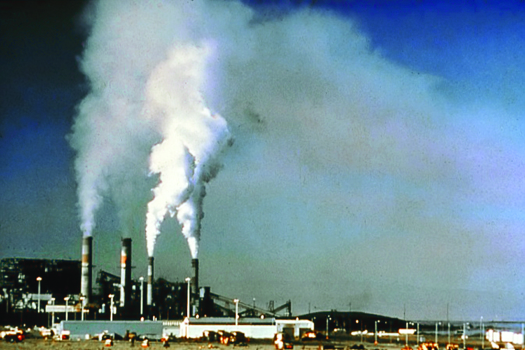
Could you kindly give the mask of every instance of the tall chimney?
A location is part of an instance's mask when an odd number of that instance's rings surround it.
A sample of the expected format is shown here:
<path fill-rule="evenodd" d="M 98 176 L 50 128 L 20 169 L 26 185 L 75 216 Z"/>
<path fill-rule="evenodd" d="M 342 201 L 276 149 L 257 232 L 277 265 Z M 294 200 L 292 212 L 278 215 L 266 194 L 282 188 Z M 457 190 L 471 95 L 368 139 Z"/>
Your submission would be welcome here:
<path fill-rule="evenodd" d="M 81 293 L 84 298 L 83 303 L 84 306 L 90 302 L 92 297 L 92 242 L 93 238 L 91 236 L 83 237 L 82 244 L 82 249 L 81 272 L 81 288 L 80 286 Z"/>
<path fill-rule="evenodd" d="M 151 307 L 153 303 L 153 289 L 154 269 L 154 258 L 149 256 L 148 261 L 147 282 L 147 304 L 150 308 Z"/>
<path fill-rule="evenodd" d="M 199 273 L 199 263 L 198 259 L 192 259 L 192 271 L 193 275 L 191 278 L 191 291 L 192 295 L 198 295 L 199 293 L 198 287 L 199 285 L 198 281 Z"/>
<path fill-rule="evenodd" d="M 191 303 L 193 307 L 192 314 L 193 315 L 195 316 L 198 312 L 199 308 L 199 263 L 198 259 L 192 259 L 192 272 L 193 274 L 191 278 L 191 297 L 192 303 Z"/>
<path fill-rule="evenodd" d="M 122 239 L 121 258 L 121 274 L 120 303 L 121 307 L 125 307 L 129 306 L 130 302 L 131 294 L 131 273 L 132 241 L 131 237 Z"/>

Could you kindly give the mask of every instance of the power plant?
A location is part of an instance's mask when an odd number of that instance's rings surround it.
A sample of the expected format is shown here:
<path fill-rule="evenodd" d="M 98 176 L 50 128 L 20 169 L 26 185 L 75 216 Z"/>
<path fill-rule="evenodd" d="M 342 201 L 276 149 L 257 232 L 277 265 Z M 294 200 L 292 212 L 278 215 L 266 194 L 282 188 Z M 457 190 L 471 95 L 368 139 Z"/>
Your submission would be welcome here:
<path fill-rule="evenodd" d="M 4 323 L 33 321 L 40 325 L 54 325 L 59 333 L 63 330 L 70 332 L 71 337 L 78 340 L 87 339 L 86 335 L 100 334 L 108 331 L 122 335 L 130 329 L 159 336 L 170 335 L 186 338 L 201 338 L 207 332 L 245 332 L 248 337 L 266 339 L 277 333 L 286 333 L 297 339 L 314 330 L 324 330 L 324 337 L 341 334 L 345 337 L 363 337 L 370 327 L 379 327 L 385 336 L 399 338 L 398 329 L 406 331 L 407 321 L 358 311 L 319 311 L 301 316 L 292 317 L 291 301 L 275 307 L 271 300 L 267 309 L 213 293 L 209 286 L 199 287 L 199 259 L 191 259 L 191 276 L 182 282 L 170 282 L 161 278 L 154 279 L 154 257 L 149 257 L 147 261 L 147 278 L 132 279 L 132 238 L 122 238 L 120 250 L 120 277 L 102 270 L 97 272 L 96 283 L 93 283 L 93 237 L 89 236 L 82 239 L 81 260 L 0 259 L 0 286 L 4 292 L 0 296 L 0 320 Z M 434 324 L 421 324 L 421 331 L 431 334 Z M 115 261 L 119 255 L 119 250 L 115 248 Z M 454 328 L 459 329 L 457 323 Z"/>
<path fill-rule="evenodd" d="M 68 320 L 98 321 L 179 320 L 187 318 L 208 319 L 241 317 L 267 319 L 280 316 L 291 317 L 291 301 L 275 308 L 272 300 L 267 309 L 212 293 L 209 286 L 201 287 L 199 281 L 199 259 L 188 259 L 190 270 L 189 277 L 179 282 L 171 282 L 161 278 L 155 278 L 155 260 L 152 256 L 147 258 L 147 276 L 133 279 L 132 274 L 133 243 L 131 238 L 122 238 L 120 249 L 115 249 L 115 261 L 119 261 L 119 275 L 99 269 L 95 272 L 93 261 L 94 251 L 94 237 L 85 235 L 81 242 L 81 254 L 79 260 L 19 259 L 0 259 L 0 286 L 4 292 L 0 296 L 1 309 L 6 312 L 0 313 L 0 319 L 10 323 L 27 317 L 32 318 L 43 324 L 54 324 Z"/>
<path fill-rule="evenodd" d="M 110 312 L 117 312 L 118 318 L 123 319 L 127 318 L 136 319 L 137 315 L 146 319 L 169 316 L 183 318 L 189 315 L 193 317 L 200 315 L 207 316 L 232 316 L 234 312 L 231 298 L 225 298 L 211 292 L 210 287 L 200 288 L 199 283 L 199 259 L 191 259 L 191 272 L 188 281 L 174 283 L 161 279 L 155 280 L 155 257 L 147 257 L 147 274 L 146 279 L 132 280 L 132 238 L 125 238 L 121 239 L 120 260 L 120 277 L 102 270 L 97 271 L 96 288 L 93 288 L 93 263 L 93 237 L 87 236 L 82 239 L 81 274 L 80 294 L 77 301 L 87 310 L 97 313 L 99 317 Z M 249 315 L 263 314 L 272 315 L 272 311 L 253 307 L 246 304 L 250 309 Z M 287 309 L 291 315 L 291 307 L 288 303 L 286 307 L 278 310 Z M 71 301 L 75 300 L 78 296 L 72 296 Z M 93 289 L 99 292 L 94 293 Z"/>
<path fill-rule="evenodd" d="M 312 344 L 312 339 L 335 339 L 358 342 L 390 343 L 403 341 L 402 334 L 415 344 L 416 336 L 407 332 L 416 330 L 414 323 L 407 320 L 354 311 L 318 311 L 300 316 L 291 317 L 291 302 L 266 310 L 256 306 L 212 293 L 209 287 L 199 287 L 199 295 L 191 295 L 193 315 L 186 319 L 188 294 L 186 290 L 194 291 L 198 285 L 198 259 L 191 260 L 192 275 L 186 282 L 172 283 L 160 278 L 154 279 L 153 259 L 149 259 L 150 277 L 150 309 L 144 312 L 143 322 L 140 301 L 144 296 L 144 279 L 135 280 L 128 278 L 131 267 L 131 239 L 123 239 L 120 253 L 121 277 L 102 270 L 98 272 L 93 292 L 87 287 L 91 285 L 93 240 L 90 236 L 82 240 L 82 260 L 64 260 L 9 258 L 0 259 L 0 287 L 3 292 L 0 296 L 0 324 L 27 324 L 48 325 L 62 337 L 67 332 L 69 339 L 84 340 L 109 334 L 124 336 L 130 331 L 159 339 L 172 336 L 186 338 L 212 340 L 211 335 L 241 333 L 252 339 L 270 339 L 276 334 L 287 334 L 298 341 L 308 335 L 308 342 L 299 344 Z M 521 345 L 522 333 L 508 331 L 510 321 L 494 322 L 486 321 L 487 339 L 517 339 Z M 480 327 L 470 329 L 471 334 L 476 331 L 476 337 L 463 337 L 466 331 L 464 322 L 449 322 L 453 334 L 460 334 L 465 341 L 479 338 Z M 437 323 L 433 321 L 419 321 L 417 331 L 429 339 L 434 338 Z M 115 248 L 115 261 L 120 252 Z M 82 302 L 89 296 L 89 303 Z M 381 338 L 374 339 L 380 333 Z M 440 334 L 441 341 L 445 338 Z M 375 332 L 368 331 L 375 328 Z"/>
<path fill-rule="evenodd" d="M 211 287 L 199 287 L 199 260 L 195 258 L 191 259 L 191 272 L 189 280 L 175 283 L 161 279 L 155 280 L 155 258 L 150 256 L 147 260 L 147 275 L 145 279 L 132 280 L 132 238 L 125 238 L 121 239 L 120 260 L 120 277 L 100 269 L 96 279 L 99 298 L 95 298 L 92 280 L 93 266 L 92 262 L 93 252 L 93 236 L 83 237 L 82 247 L 81 284 L 80 288 L 83 307 L 98 315 L 118 312 L 116 317 L 123 319 L 128 318 L 135 319 L 139 316 L 149 320 L 156 317 L 169 318 L 185 318 L 189 312 L 190 317 L 233 316 L 235 313 L 233 299 L 224 297 L 211 292 Z M 258 316 L 263 315 L 274 316 L 282 311 L 287 316 L 291 316 L 291 305 L 290 301 L 279 307 L 273 307 L 272 301 L 268 310 L 240 302 L 237 306 L 242 308 L 240 313 L 249 316 Z"/>

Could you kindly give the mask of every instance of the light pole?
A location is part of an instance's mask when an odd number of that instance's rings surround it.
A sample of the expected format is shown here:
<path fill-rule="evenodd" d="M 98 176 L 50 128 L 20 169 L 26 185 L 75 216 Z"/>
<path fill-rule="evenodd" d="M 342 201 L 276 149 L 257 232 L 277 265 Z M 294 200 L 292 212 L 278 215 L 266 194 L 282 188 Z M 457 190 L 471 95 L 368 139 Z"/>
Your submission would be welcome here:
<path fill-rule="evenodd" d="M 374 345 L 377 345 L 378 344 L 377 335 L 377 322 L 378 322 L 376 319 L 375 324 L 375 331 L 374 335 L 375 337 L 374 341 Z"/>
<path fill-rule="evenodd" d="M 481 345 L 481 349 L 483 350 L 484 348 L 484 331 L 483 320 L 483 316 L 481 316 L 480 321 L 480 329 Z"/>
<path fill-rule="evenodd" d="M 192 278 L 188 277 L 184 279 L 187 283 L 187 316 L 186 321 L 187 319 L 186 328 L 186 338 L 189 338 L 189 331 L 190 313 L 190 285 L 191 279 Z"/>
<path fill-rule="evenodd" d="M 329 339 L 329 325 L 330 315 L 327 315 L 326 320 L 326 339 Z"/>
<path fill-rule="evenodd" d="M 68 321 L 68 302 L 70 298 L 69 296 L 68 296 L 64 298 L 65 302 L 66 302 L 65 307 L 66 311 L 65 309 L 66 317 L 66 321 Z"/>
<path fill-rule="evenodd" d="M 438 325 L 441 323 L 436 322 L 435 329 L 435 343 L 438 344 Z"/>
<path fill-rule="evenodd" d="M 52 327 L 54 323 L 54 309 L 53 309 L 51 317 L 51 324 L 50 326 Z M 53 297 L 51 297 L 49 302 L 50 302 L 51 305 L 54 305 L 55 298 Z"/>
<path fill-rule="evenodd" d="M 408 331 L 409 325 L 407 320 L 406 323 L 406 330 L 407 330 L 405 334 L 405 347 L 408 347 Z"/>
<path fill-rule="evenodd" d="M 463 326 L 463 348 L 466 349 L 466 323 L 464 323 Z"/>
<path fill-rule="evenodd" d="M 140 283 L 141 281 L 140 292 L 140 314 L 142 318 L 143 312 L 143 287 L 144 277 L 141 276 L 139 279 Z"/>
<path fill-rule="evenodd" d="M 238 326 L 238 307 L 239 299 L 235 299 L 233 300 L 235 304 L 236 309 L 235 307 L 235 326 Z"/>
<path fill-rule="evenodd" d="M 525 324 L 522 323 L 521 326 L 521 339 L 525 339 L 525 337 L 523 337 L 523 336 L 525 329 Z M 525 343 L 525 341 L 522 341 L 522 347 Z M 485 332 L 485 330 L 483 326 L 483 333 L 486 333 Z M 485 335 L 485 334 L 482 334 L 484 335 Z"/>
<path fill-rule="evenodd" d="M 78 299 L 80 299 L 81 307 L 81 321 L 84 321 L 84 306 L 83 302 L 85 298 L 83 297 L 85 296 L 82 296 Z"/>
<path fill-rule="evenodd" d="M 419 323 L 417 323 L 417 348 L 419 348 Z"/>
<path fill-rule="evenodd" d="M 41 277 L 37 277 L 36 279 L 38 282 L 38 306 L 37 308 L 39 314 L 41 311 L 40 305 L 41 287 L 41 283 L 42 279 Z"/>
<path fill-rule="evenodd" d="M 187 316 L 188 322 L 189 324 L 190 312 L 190 283 L 191 279 L 192 278 L 188 277 L 184 280 L 187 282 Z"/>
<path fill-rule="evenodd" d="M 113 321 L 113 315 L 114 299 L 114 294 L 109 294 L 109 298 L 111 299 L 110 306 L 110 321 Z"/>

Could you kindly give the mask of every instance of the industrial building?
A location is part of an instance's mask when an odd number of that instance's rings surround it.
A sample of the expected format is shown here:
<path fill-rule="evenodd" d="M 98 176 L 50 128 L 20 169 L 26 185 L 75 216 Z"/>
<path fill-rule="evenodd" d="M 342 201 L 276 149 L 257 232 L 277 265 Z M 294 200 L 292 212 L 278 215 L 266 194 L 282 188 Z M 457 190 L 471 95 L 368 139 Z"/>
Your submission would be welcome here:
<path fill-rule="evenodd" d="M 131 272 L 132 242 L 129 238 L 123 239 L 120 249 L 115 249 L 115 260 L 120 259 L 120 271 L 119 276 L 100 269 L 93 277 L 93 237 L 84 237 L 82 241 L 82 255 L 79 261 L 36 259 L 4 259 L 0 261 L 0 287 L 3 293 L 0 297 L 0 317 L 4 323 L 18 324 L 59 325 L 58 328 L 68 330 L 76 337 L 83 338 L 105 329 L 116 334 L 135 329 L 139 332 L 153 332 L 158 338 L 162 335 L 190 338 L 201 338 L 205 332 L 227 332 L 240 331 L 250 338 L 271 338 L 276 332 L 286 332 L 298 339 L 306 331 L 316 329 L 327 333 L 339 331 L 349 334 L 355 330 L 371 329 L 375 321 L 381 320 L 381 316 L 337 311 L 310 314 L 297 318 L 292 317 L 291 301 L 275 306 L 272 300 L 266 309 L 212 292 L 210 286 L 199 286 L 199 263 L 197 259 L 188 260 L 192 269 L 191 277 L 182 282 L 171 282 L 161 278 L 155 278 L 153 257 L 148 258 L 147 278 L 134 279 Z M 404 325 L 404 320 L 390 319 L 381 321 L 381 328 L 396 330 Z"/>
<path fill-rule="evenodd" d="M 24 323 L 35 317 L 39 309 L 43 312 L 46 304 L 54 300 L 61 300 L 65 297 L 72 294 L 78 294 L 78 286 L 80 282 L 80 261 L 45 259 L 5 258 L 0 261 L 0 319 L 4 324 L 13 322 Z M 46 316 L 44 315 L 37 320 L 43 322 Z"/>
<path fill-rule="evenodd" d="M 258 317 L 252 318 L 244 318 L 212 317 L 210 318 L 194 318 L 186 319 L 184 323 L 180 325 L 180 337 L 187 338 L 199 338 L 203 336 L 204 332 L 218 332 L 222 331 L 230 333 L 234 331 L 238 331 L 244 333 L 247 337 L 255 339 L 268 339 L 273 337 L 276 333 L 281 332 L 289 333 L 293 337 L 299 339 L 305 332 L 314 330 L 314 324 L 311 320 L 297 319 L 290 319 L 262 318 Z"/>
<path fill-rule="evenodd" d="M 49 325 L 63 321 L 87 320 L 109 320 L 113 321 L 136 320 L 181 320 L 188 316 L 201 318 L 214 317 L 233 317 L 237 314 L 240 318 L 255 317 L 279 318 L 291 316 L 291 301 L 275 308 L 272 300 L 268 311 L 212 292 L 209 286 L 199 287 L 199 261 L 195 259 L 190 260 L 192 271 L 191 277 L 182 282 L 171 282 L 154 276 L 154 257 L 148 258 L 148 274 L 146 279 L 133 279 L 131 271 L 132 243 L 131 238 L 123 238 L 121 248 L 115 250 L 115 258 L 120 257 L 120 274 L 116 275 L 100 269 L 93 277 L 93 237 L 83 237 L 82 242 L 81 257 L 80 261 L 36 259 L 4 259 L 0 261 L 0 287 L 2 291 L 0 298 L 0 321 L 13 324 L 32 323 L 42 325 Z"/>
<path fill-rule="evenodd" d="M 359 312 L 329 311 L 311 313 L 293 318 L 291 300 L 277 307 L 271 300 L 267 309 L 213 293 L 210 287 L 199 285 L 199 262 L 196 258 L 187 261 L 191 263 L 192 275 L 183 282 L 171 282 L 161 278 L 155 278 L 153 256 L 148 259 L 147 278 L 134 279 L 131 272 L 132 242 L 130 238 L 123 238 L 120 249 L 115 249 L 115 261 L 120 257 L 120 274 L 116 275 L 99 269 L 93 284 L 93 237 L 84 237 L 82 241 L 82 254 L 80 260 L 8 258 L 0 260 L 0 320 L 1 324 L 52 326 L 59 330 L 68 330 L 73 338 L 84 339 L 105 331 L 122 335 L 132 331 L 155 338 L 169 335 L 187 338 L 201 338 L 205 333 L 242 332 L 249 338 L 272 338 L 275 333 L 282 332 L 299 339 L 306 332 L 315 329 L 323 338 L 340 337 L 359 337 L 361 342 L 371 333 L 376 337 L 389 336 L 388 341 L 399 341 L 399 331 L 410 325 L 406 320 Z M 523 324 L 521 333 L 511 330 L 509 325 L 504 325 L 505 330 L 498 331 L 494 322 L 484 336 L 492 342 L 510 342 L 523 345 Z M 417 331 L 429 335 L 437 326 L 433 323 L 417 322 Z M 464 324 L 450 324 L 456 333 L 463 325 L 463 333 L 467 332 Z"/>
<path fill-rule="evenodd" d="M 56 329 L 58 334 L 64 330 L 68 331 L 72 340 L 79 340 L 90 338 L 105 333 L 122 337 L 129 333 L 133 333 L 153 339 L 159 339 L 170 336 L 185 338 L 199 339 L 207 332 L 225 332 L 230 333 L 236 331 L 244 333 L 250 339 L 270 339 L 278 332 L 285 332 L 298 339 L 306 332 L 314 329 L 313 321 L 296 319 L 288 320 L 269 318 L 239 318 L 236 323 L 234 317 L 192 318 L 182 321 L 66 321 L 62 321 Z"/>

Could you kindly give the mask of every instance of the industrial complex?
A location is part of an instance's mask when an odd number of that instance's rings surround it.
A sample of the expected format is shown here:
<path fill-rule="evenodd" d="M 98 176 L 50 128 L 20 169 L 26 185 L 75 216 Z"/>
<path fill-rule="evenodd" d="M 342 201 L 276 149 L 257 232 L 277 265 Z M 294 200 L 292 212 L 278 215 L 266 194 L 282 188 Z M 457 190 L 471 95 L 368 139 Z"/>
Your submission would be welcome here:
<path fill-rule="evenodd" d="M 271 302 L 269 310 L 213 293 L 209 286 L 199 287 L 199 260 L 191 259 L 192 276 L 183 282 L 171 282 L 161 278 L 156 279 L 154 273 L 154 258 L 148 258 L 147 278 L 133 279 L 131 274 L 132 254 L 132 239 L 126 238 L 122 239 L 120 254 L 121 272 L 119 276 L 100 269 L 93 277 L 93 237 L 83 237 L 81 261 L 65 260 L 11 258 L 0 260 L 0 287 L 2 291 L 0 298 L 0 319 L 3 324 L 31 324 L 49 326 L 56 325 L 60 329 L 68 329 L 73 337 L 85 337 L 78 330 L 80 326 L 86 334 L 111 329 L 118 334 L 123 328 L 146 332 L 156 328 L 159 337 L 163 332 L 178 337 L 201 337 L 204 327 L 207 330 L 236 328 L 253 337 L 271 338 L 278 329 L 286 328 L 296 335 L 314 329 L 313 321 L 292 321 L 291 301 L 277 307 Z"/>
<path fill-rule="evenodd" d="M 489 323 L 481 324 L 458 322 L 418 322 L 358 312 L 332 310 L 293 316 L 291 301 L 275 306 L 272 301 L 266 309 L 212 292 L 211 287 L 199 285 L 199 260 L 191 259 L 192 275 L 183 282 L 171 282 L 161 278 L 155 278 L 154 258 L 148 258 L 147 278 L 133 279 L 131 274 L 132 250 L 132 239 L 123 238 L 120 250 L 120 276 L 101 270 L 93 277 L 93 237 L 83 237 L 82 250 L 81 260 L 67 260 L 8 258 L 0 260 L 0 322 L 4 325 L 42 326 L 54 329 L 56 333 L 67 333 L 69 339 L 85 339 L 105 333 L 123 336 L 130 333 L 142 335 L 152 339 L 171 338 L 206 338 L 213 334 L 234 334 L 238 332 L 251 339 L 272 339 L 276 333 L 286 334 L 292 339 L 302 339 L 313 334 L 318 338 L 326 339 L 334 337 L 353 338 L 358 341 L 386 341 L 399 343 L 419 342 L 426 334 L 427 340 L 435 334 L 435 341 L 446 335 L 448 343 L 465 341 L 467 333 L 483 342 L 523 344 L 523 323 L 520 331 L 514 331 L 517 325 Z"/>

